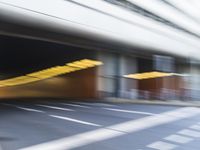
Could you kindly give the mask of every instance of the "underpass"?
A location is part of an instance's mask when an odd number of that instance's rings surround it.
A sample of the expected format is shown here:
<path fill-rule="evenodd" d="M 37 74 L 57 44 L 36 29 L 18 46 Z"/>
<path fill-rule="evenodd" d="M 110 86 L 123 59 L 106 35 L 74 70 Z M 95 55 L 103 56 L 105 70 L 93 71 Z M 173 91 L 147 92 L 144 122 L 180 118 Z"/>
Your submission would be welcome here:
<path fill-rule="evenodd" d="M 97 52 L 81 48 L 55 44 L 51 43 L 12 37 L 2 36 L 1 39 L 1 58 L 0 60 L 2 64 L 0 68 L 1 72 L 1 79 L 0 86 L 1 90 L 0 97 L 3 98 L 24 98 L 50 97 L 48 98 L 54 97 L 63 98 L 67 97 L 82 98 L 97 98 L 96 92 L 97 68 L 103 64 L 102 62 L 97 60 Z"/>
<path fill-rule="evenodd" d="M 26 1 L 22 0 L 0 0 L 0 123 L 0 150 L 63 150 L 67 149 L 84 150 L 134 150 L 199 150 L 200 130 L 200 120 L 199 115 L 200 111 L 199 107 L 186 107 L 155 105 L 151 102 L 158 102 L 167 104 L 185 101 L 185 105 L 191 102 L 198 102 L 200 97 L 200 90 L 199 15 L 199 6 L 196 0 L 177 2 L 169 0 L 152 0 L 145 3 L 138 0 L 104 0 L 100 1 L 62 0 L 55 1 L 43 0 Z M 137 104 L 133 102 L 147 102 L 147 104 Z M 106 100 L 113 100 L 117 103 L 112 103 Z"/>

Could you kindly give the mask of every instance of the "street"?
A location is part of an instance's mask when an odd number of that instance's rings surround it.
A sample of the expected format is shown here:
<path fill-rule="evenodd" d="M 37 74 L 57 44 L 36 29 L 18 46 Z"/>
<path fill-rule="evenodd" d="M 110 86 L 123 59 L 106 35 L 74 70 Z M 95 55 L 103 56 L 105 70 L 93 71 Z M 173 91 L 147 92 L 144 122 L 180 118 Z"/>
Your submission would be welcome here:
<path fill-rule="evenodd" d="M 200 109 L 193 107 L 181 107 L 154 105 L 103 103 L 95 102 L 89 103 L 85 102 L 57 100 L 41 100 L 43 99 L 35 101 L 9 101 L 9 100 L 0 102 L 0 117 L 1 121 L 0 126 L 0 150 L 14 150 L 18 149 L 25 150 L 63 150 L 67 149 L 82 150 L 172 150 L 200 150 Z"/>

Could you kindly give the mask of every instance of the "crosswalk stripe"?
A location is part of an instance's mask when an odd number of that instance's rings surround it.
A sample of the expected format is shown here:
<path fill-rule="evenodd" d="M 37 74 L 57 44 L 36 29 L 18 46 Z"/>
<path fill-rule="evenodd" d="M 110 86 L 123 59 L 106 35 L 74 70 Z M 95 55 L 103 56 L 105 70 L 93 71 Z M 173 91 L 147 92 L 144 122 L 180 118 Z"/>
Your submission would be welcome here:
<path fill-rule="evenodd" d="M 192 138 L 187 137 L 180 135 L 173 134 L 173 135 L 168 136 L 164 138 L 166 140 L 177 143 L 181 143 L 182 144 L 187 143 L 193 140 Z"/>
<path fill-rule="evenodd" d="M 165 142 L 160 141 L 156 141 L 158 142 L 155 142 L 146 146 L 149 148 L 150 148 L 158 150 L 171 150 L 177 147 L 177 145 Z"/>
<path fill-rule="evenodd" d="M 188 107 L 184 107 L 186 108 L 182 108 L 152 116 L 148 116 L 143 118 L 122 123 L 106 127 L 107 128 L 102 128 L 95 130 L 82 133 L 68 137 L 36 145 L 31 146 L 26 148 L 22 148 L 21 150 L 61 150 L 63 149 L 68 150 L 76 148 L 90 144 L 97 142 L 98 142 L 116 137 L 118 137 L 126 134 L 131 133 L 137 132 L 149 128 L 179 120 L 184 119 L 200 114 L 200 109 L 196 108 Z M 173 116 L 173 113 L 177 113 L 176 112 L 184 114 L 184 118 L 183 116 Z"/>
<path fill-rule="evenodd" d="M 74 110 L 66 108 L 59 107 L 46 105 L 37 104 L 37 106 L 49 108 L 59 110 L 70 111 L 74 111 Z"/>
<path fill-rule="evenodd" d="M 83 124 L 87 125 L 96 126 L 101 126 L 101 125 L 89 122 L 84 121 L 71 118 L 67 117 L 60 116 L 56 115 L 49 115 L 49 116 L 60 119 L 74 122 Z"/>
<path fill-rule="evenodd" d="M 200 125 L 193 125 L 189 127 L 190 129 L 199 130 L 200 132 Z"/>
<path fill-rule="evenodd" d="M 200 137 L 200 132 L 192 130 L 186 129 L 179 131 L 178 133 L 182 135 L 187 135 L 185 136 L 193 137 L 197 138 Z"/>
<path fill-rule="evenodd" d="M 147 112 L 136 111 L 128 110 L 119 109 L 109 108 L 104 108 L 102 109 L 113 111 L 119 112 L 130 113 L 138 114 L 149 115 L 155 115 L 155 114 Z"/>

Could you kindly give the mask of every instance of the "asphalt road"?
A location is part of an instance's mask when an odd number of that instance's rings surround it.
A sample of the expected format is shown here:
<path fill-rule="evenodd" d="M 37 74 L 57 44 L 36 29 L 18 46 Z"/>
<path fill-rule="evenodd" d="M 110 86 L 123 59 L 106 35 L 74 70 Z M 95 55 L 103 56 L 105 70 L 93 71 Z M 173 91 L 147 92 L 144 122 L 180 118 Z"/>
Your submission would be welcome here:
<path fill-rule="evenodd" d="M 176 107 L 153 105 L 120 104 L 94 103 L 61 101 L 55 100 L 56 101 L 38 100 L 39 101 L 15 102 L 8 101 L 0 102 L 0 150 L 14 150 L 18 149 L 25 150 L 63 150 L 67 149 L 82 150 L 172 150 L 200 150 L 200 109 L 193 107 Z"/>

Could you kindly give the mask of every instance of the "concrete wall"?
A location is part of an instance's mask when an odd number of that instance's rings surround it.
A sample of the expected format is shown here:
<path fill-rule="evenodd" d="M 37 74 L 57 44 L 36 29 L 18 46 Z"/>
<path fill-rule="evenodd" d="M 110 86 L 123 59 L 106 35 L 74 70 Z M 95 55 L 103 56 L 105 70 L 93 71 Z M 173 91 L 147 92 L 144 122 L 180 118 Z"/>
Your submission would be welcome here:
<path fill-rule="evenodd" d="M 133 56 L 127 56 L 121 55 L 119 59 L 120 60 L 119 67 L 119 76 L 120 80 L 119 89 L 119 96 L 123 98 L 136 98 L 137 96 L 137 80 L 130 79 L 122 77 L 125 75 L 136 73 L 137 73 L 137 61 L 135 57 Z"/>
<path fill-rule="evenodd" d="M 112 97 L 118 97 L 129 98 L 133 98 L 137 97 L 137 92 L 136 87 L 137 89 L 137 84 L 135 80 L 131 79 L 124 78 L 123 75 L 125 75 L 137 72 L 137 62 L 135 58 L 136 57 L 127 56 L 118 54 L 106 53 L 99 53 L 98 59 L 105 63 L 104 64 L 103 66 L 99 67 L 98 74 L 98 90 L 101 98 L 107 96 Z"/>
<path fill-rule="evenodd" d="M 188 78 L 188 89 L 190 98 L 196 100 L 200 100 L 200 65 L 198 64 L 191 64 L 190 71 L 190 76 Z"/>
<path fill-rule="evenodd" d="M 98 76 L 97 81 L 98 87 L 97 87 L 99 95 L 99 97 L 111 96 L 111 97 L 115 95 L 116 89 L 116 85 L 117 67 L 117 63 L 116 65 L 117 59 L 117 55 L 112 53 L 99 53 L 98 56 L 98 60 L 102 61 L 104 64 L 98 68 Z"/>

